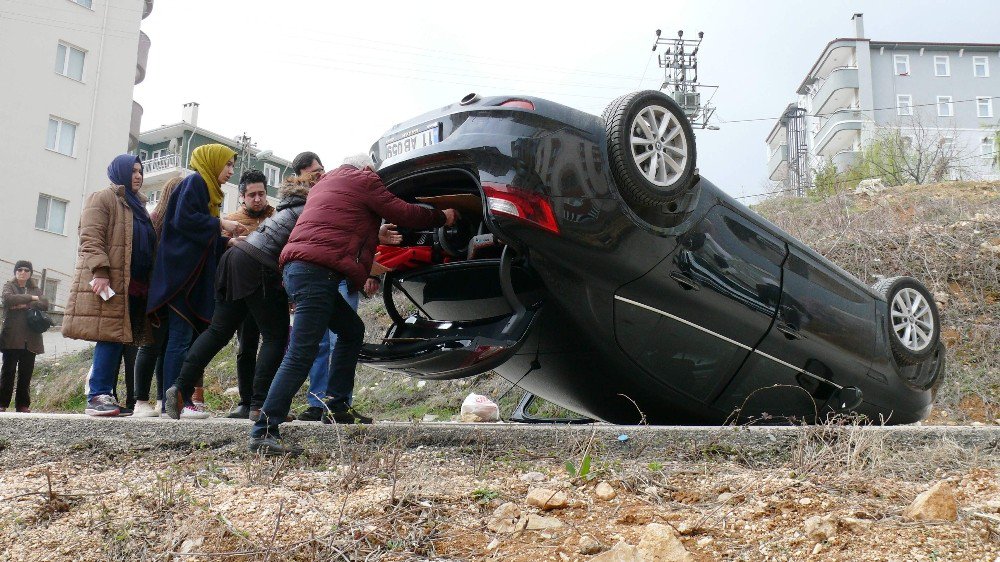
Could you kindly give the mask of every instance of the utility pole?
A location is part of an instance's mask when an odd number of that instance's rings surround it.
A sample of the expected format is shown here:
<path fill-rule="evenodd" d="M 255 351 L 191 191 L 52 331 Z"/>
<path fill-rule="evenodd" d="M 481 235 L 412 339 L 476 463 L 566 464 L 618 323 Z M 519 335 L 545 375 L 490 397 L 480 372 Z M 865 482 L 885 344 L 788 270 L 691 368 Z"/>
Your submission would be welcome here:
<path fill-rule="evenodd" d="M 239 158 L 239 174 L 234 174 L 235 177 L 239 178 L 247 169 L 251 155 L 256 149 L 257 143 L 252 141 L 252 138 L 244 132 L 242 134 L 234 138 L 234 140 Z"/>
<path fill-rule="evenodd" d="M 712 130 L 718 130 L 718 126 L 708 124 L 716 108 L 710 105 L 711 98 L 702 105 L 700 88 L 713 88 L 717 90 L 719 86 L 701 85 L 698 80 L 698 53 L 704 34 L 700 31 L 696 40 L 683 38 L 683 30 L 679 30 L 675 39 L 661 38 L 661 29 L 656 29 L 656 39 L 651 50 L 656 51 L 659 45 L 668 45 L 664 53 L 658 56 L 659 66 L 664 69 L 664 80 L 660 89 L 668 93 L 687 115 L 693 127 Z"/>

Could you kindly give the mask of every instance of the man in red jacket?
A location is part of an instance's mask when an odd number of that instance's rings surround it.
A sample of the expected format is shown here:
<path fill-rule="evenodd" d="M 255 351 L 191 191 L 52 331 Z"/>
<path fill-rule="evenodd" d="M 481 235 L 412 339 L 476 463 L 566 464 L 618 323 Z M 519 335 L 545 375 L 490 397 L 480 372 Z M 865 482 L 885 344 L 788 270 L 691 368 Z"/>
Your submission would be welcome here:
<path fill-rule="evenodd" d="M 300 453 L 301 449 L 280 443 L 279 425 L 286 419 L 292 399 L 304 381 L 318 352 L 318 344 L 328 328 L 339 336 L 331 357 L 330 380 L 353 378 L 365 330 L 363 322 L 338 291 L 340 281 L 346 279 L 352 292 L 364 288 L 374 259 L 380 225 L 383 218 L 397 225 L 418 229 L 453 225 L 457 216 L 455 209 L 433 210 L 408 203 L 391 194 L 374 171 L 374 164 L 369 156 L 362 154 L 345 159 L 344 165 L 324 175 L 311 190 L 303 211 L 280 255 L 284 284 L 290 301 L 295 304 L 295 315 L 287 351 L 273 380 L 259 418 L 251 430 L 250 451 L 275 455 Z M 330 412 L 323 418 L 325 423 L 371 423 L 372 419 L 360 415 L 347 404 L 328 400 L 326 405 Z"/>

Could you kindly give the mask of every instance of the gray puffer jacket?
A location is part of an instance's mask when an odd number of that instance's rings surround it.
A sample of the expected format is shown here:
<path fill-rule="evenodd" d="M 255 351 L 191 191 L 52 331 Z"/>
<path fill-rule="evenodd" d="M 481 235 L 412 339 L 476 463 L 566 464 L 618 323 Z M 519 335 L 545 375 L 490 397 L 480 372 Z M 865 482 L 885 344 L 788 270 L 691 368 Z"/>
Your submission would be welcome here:
<path fill-rule="evenodd" d="M 278 258 L 289 238 L 290 234 L 303 210 L 309 190 L 309 186 L 298 183 L 289 182 L 281 186 L 279 193 L 279 203 L 274 214 L 263 222 L 256 230 L 252 232 L 243 240 L 234 240 L 234 245 L 238 247 L 263 265 L 275 271 L 278 271 Z"/>

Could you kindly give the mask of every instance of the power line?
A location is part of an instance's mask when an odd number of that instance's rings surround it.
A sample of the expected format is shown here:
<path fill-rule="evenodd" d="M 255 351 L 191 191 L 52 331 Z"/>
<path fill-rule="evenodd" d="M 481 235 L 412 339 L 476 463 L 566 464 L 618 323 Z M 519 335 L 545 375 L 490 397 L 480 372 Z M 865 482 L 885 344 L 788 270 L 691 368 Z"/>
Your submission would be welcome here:
<path fill-rule="evenodd" d="M 719 118 L 722 123 L 739 123 L 763 121 L 774 121 L 782 118 L 784 115 L 776 117 L 769 117 L 729 120 L 729 121 Z M 979 96 L 975 99 L 957 100 L 948 103 L 961 103 L 976 102 L 982 99 L 1000 99 L 1000 96 Z M 807 115 L 811 117 L 828 117 L 846 110 L 841 109 L 826 113 Z M 931 103 L 915 104 L 904 107 L 912 108 L 934 106 L 940 105 L 936 102 Z M 898 109 L 902 106 L 890 106 L 892 107 L 875 108 L 869 111 L 885 111 Z M 852 111 L 860 112 L 870 110 L 850 109 L 846 111 Z"/>

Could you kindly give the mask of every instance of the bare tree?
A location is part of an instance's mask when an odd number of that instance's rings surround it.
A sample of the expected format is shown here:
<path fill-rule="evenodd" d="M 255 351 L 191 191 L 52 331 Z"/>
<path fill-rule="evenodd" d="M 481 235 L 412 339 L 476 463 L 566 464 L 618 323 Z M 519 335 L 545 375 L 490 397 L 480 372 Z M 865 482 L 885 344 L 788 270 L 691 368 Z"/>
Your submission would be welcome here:
<path fill-rule="evenodd" d="M 919 112 L 911 116 L 903 117 L 896 122 L 880 126 L 874 132 L 872 139 L 864 149 L 856 167 L 870 177 L 881 177 L 886 184 L 897 185 L 908 183 L 922 184 L 947 180 L 950 172 L 955 173 L 968 169 L 968 148 L 960 143 L 955 127 L 947 128 L 929 125 Z"/>

